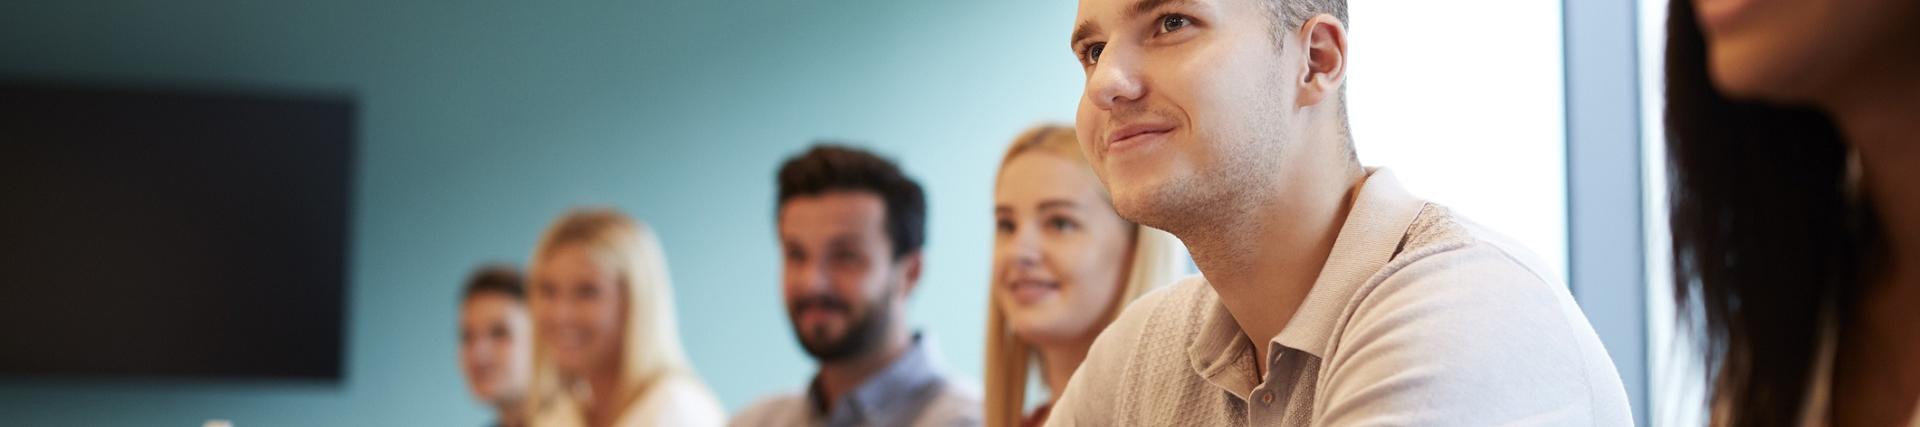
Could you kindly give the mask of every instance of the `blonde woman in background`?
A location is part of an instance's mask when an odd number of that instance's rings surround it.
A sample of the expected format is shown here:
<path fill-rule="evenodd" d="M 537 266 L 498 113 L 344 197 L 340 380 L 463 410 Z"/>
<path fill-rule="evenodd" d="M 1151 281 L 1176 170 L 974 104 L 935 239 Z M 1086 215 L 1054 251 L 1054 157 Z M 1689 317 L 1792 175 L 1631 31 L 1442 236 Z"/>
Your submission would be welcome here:
<path fill-rule="evenodd" d="M 1016 139 L 1002 159 L 995 192 L 996 232 L 986 347 L 986 417 L 988 426 L 1040 425 L 1074 371 L 1086 357 L 1094 340 L 1127 303 L 1155 287 L 1173 282 L 1180 269 L 1180 243 L 1167 233 L 1125 221 L 1116 214 L 1105 190 L 1082 155 L 1072 127 L 1047 125 L 1031 129 Z M 1030 367 L 1037 364 L 1050 397 L 1030 413 L 1024 412 Z"/>
<path fill-rule="evenodd" d="M 531 402 L 535 426 L 719 426 L 725 418 L 718 402 L 691 370 L 677 333 L 667 266 L 660 244 L 649 227 L 611 209 L 586 209 L 569 212 L 550 226 L 538 244 L 530 264 L 530 302 L 535 322 L 534 386 Z"/>

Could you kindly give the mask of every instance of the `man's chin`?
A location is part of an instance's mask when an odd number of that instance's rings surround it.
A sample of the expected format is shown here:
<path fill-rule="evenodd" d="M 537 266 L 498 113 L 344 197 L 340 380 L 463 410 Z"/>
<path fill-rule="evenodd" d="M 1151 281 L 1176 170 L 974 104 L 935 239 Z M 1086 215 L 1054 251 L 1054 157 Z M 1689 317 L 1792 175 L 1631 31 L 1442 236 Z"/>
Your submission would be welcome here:
<path fill-rule="evenodd" d="M 1127 183 L 1131 185 L 1109 187 L 1115 211 L 1123 218 L 1131 222 L 1145 224 L 1155 217 L 1154 213 L 1163 207 L 1158 205 L 1159 200 L 1152 186 L 1142 183 Z"/>
<path fill-rule="evenodd" d="M 822 362 L 830 362 L 839 360 L 848 356 L 841 350 L 845 343 L 838 341 L 807 341 L 802 343 L 805 350 L 810 357 Z"/>
<path fill-rule="evenodd" d="M 802 345 L 811 352 L 818 352 L 822 350 L 834 348 L 844 341 L 844 334 L 830 334 L 823 331 L 812 331 L 801 338 Z"/>
<path fill-rule="evenodd" d="M 1130 222 L 1171 232 L 1178 227 L 1188 215 L 1194 214 L 1193 210 L 1201 207 L 1192 204 L 1179 195 L 1167 193 L 1171 191 L 1183 191 L 1161 186 L 1142 186 L 1113 192 L 1112 196 L 1115 212 L 1122 218 Z"/>

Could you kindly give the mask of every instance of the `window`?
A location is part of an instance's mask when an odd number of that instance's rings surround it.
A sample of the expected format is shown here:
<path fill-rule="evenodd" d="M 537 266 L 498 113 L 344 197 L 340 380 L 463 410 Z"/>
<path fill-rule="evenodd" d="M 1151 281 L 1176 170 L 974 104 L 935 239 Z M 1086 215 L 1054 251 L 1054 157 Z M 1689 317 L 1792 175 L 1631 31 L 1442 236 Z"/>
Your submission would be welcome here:
<path fill-rule="evenodd" d="M 1567 215 L 1562 26 L 1562 5 L 1553 1 L 1497 0 L 1466 6 L 1450 2 L 1352 2 L 1350 41 L 1352 60 L 1348 80 L 1349 110 L 1356 146 L 1363 164 L 1389 166 L 1414 194 L 1442 204 L 1527 246 L 1565 280 L 1567 269 Z M 1500 40 L 1499 44 L 1476 44 L 1474 40 Z"/>

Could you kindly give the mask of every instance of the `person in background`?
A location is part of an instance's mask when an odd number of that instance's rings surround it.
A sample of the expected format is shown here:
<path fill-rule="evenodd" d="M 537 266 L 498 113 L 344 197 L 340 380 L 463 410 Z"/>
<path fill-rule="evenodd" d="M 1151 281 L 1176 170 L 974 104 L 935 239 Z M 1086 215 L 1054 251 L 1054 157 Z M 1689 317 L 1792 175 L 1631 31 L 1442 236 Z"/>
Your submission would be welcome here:
<path fill-rule="evenodd" d="M 1114 212 L 1105 190 L 1079 150 L 1072 127 L 1044 124 L 1017 136 L 1000 163 L 995 189 L 995 248 L 989 294 L 986 352 L 986 421 L 989 426 L 1037 426 L 1044 422 L 1050 407 L 1090 349 L 1095 338 L 1129 302 L 1153 288 L 1172 283 L 1183 266 L 1180 243 L 1167 233 L 1126 221 Z M 1030 367 L 1037 365 L 1049 396 L 1042 405 L 1024 415 Z"/>
<path fill-rule="evenodd" d="M 667 263 L 659 241 L 650 227 L 611 209 L 579 209 L 561 216 L 542 236 L 530 262 L 530 303 L 535 327 L 534 378 L 530 402 L 535 426 L 713 426 L 722 424 L 725 415 L 710 391 L 696 376 L 685 356 L 677 330 Z"/>
<path fill-rule="evenodd" d="M 1702 333 L 1713 425 L 1920 426 L 1920 311 L 1912 308 L 1920 302 L 1920 2 L 1905 0 L 1813 1 L 1809 0 L 1677 0 L 1670 2 L 1666 59 L 1666 130 L 1669 165 L 1674 285 L 1678 304 Z"/>
<path fill-rule="evenodd" d="M 820 364 L 818 373 L 804 390 L 767 397 L 740 412 L 731 423 L 737 426 L 959 426 L 980 424 L 980 401 L 976 390 L 949 378 L 937 368 L 932 340 L 908 329 L 907 300 L 921 280 L 926 204 L 921 187 L 890 161 L 864 150 L 835 145 L 819 145 L 788 161 L 779 169 L 776 221 L 783 258 L 783 294 L 791 324 L 802 348 Z"/>
<path fill-rule="evenodd" d="M 531 370 L 532 332 L 521 273 L 513 267 L 502 265 L 489 265 L 476 270 L 467 280 L 462 292 L 459 325 L 460 355 L 461 367 L 473 396 L 495 412 L 495 427 L 521 427 L 528 425 L 524 413 L 524 400 Z"/>

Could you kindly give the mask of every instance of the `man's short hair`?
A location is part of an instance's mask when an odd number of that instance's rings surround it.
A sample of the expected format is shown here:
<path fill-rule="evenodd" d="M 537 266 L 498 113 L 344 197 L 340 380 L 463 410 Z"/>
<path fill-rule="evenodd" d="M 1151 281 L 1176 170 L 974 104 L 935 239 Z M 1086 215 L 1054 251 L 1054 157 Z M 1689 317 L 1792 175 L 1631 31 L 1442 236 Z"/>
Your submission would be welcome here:
<path fill-rule="evenodd" d="M 1344 23 L 1348 22 L 1347 0 L 1264 0 L 1266 7 L 1276 26 L 1276 34 L 1297 29 L 1308 19 L 1319 14 L 1329 14 Z"/>
<path fill-rule="evenodd" d="M 834 143 L 822 143 L 784 162 L 778 173 L 778 205 L 776 213 L 784 209 L 786 203 L 796 197 L 815 196 L 838 191 L 870 192 L 882 200 L 884 207 L 885 228 L 891 240 L 894 259 L 898 259 L 921 249 L 925 239 L 926 204 L 921 186 L 903 173 L 893 162 L 868 151 Z"/>
<path fill-rule="evenodd" d="M 479 268 L 469 276 L 463 289 L 461 301 L 465 302 L 480 294 L 491 293 L 502 295 L 516 301 L 522 302 L 526 301 L 524 278 L 521 272 L 514 267 L 502 264 L 491 264 Z"/>

